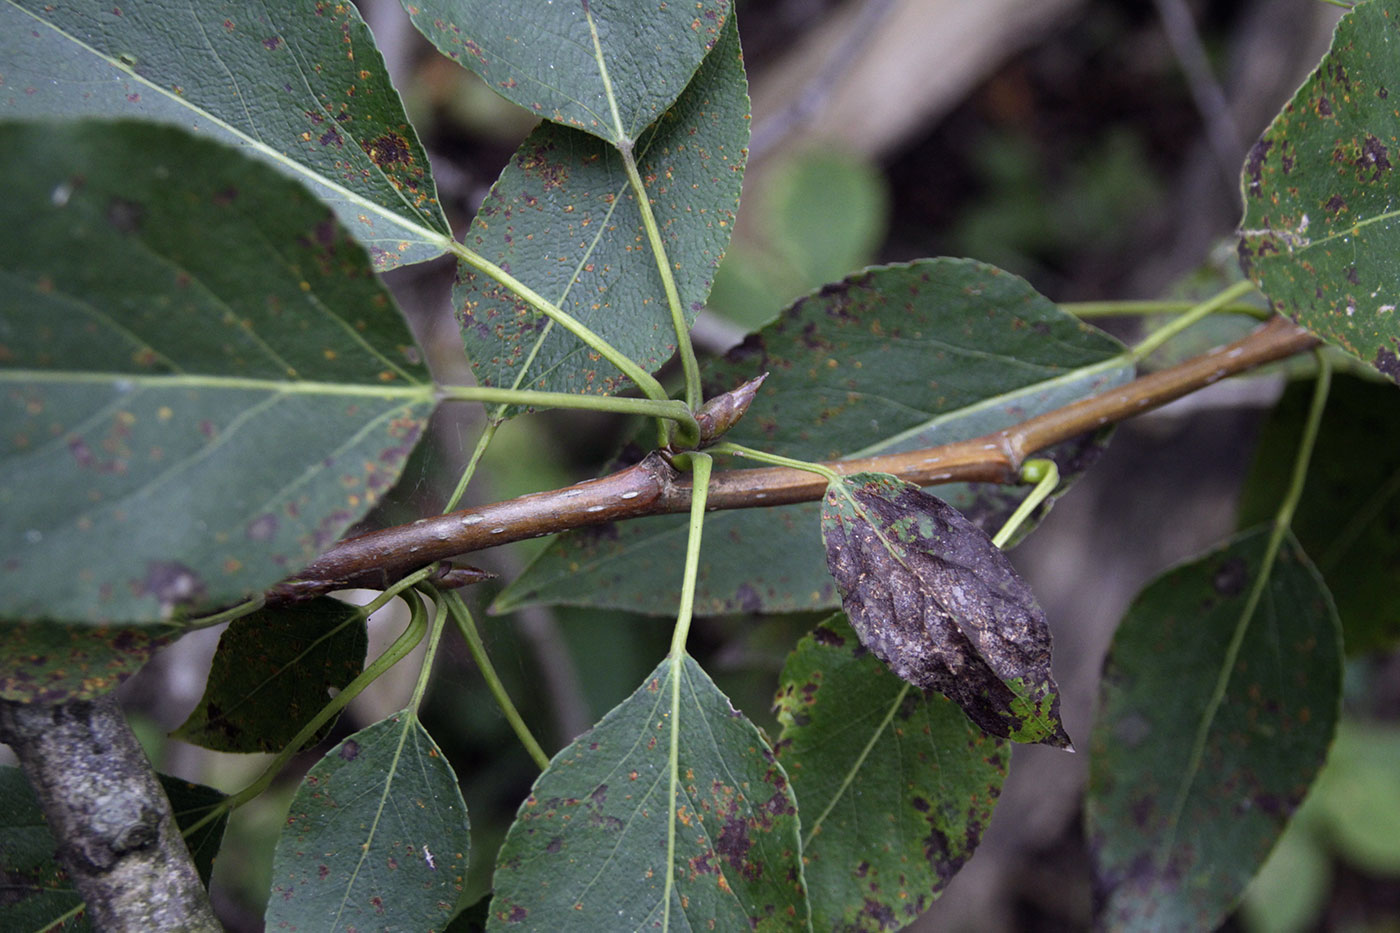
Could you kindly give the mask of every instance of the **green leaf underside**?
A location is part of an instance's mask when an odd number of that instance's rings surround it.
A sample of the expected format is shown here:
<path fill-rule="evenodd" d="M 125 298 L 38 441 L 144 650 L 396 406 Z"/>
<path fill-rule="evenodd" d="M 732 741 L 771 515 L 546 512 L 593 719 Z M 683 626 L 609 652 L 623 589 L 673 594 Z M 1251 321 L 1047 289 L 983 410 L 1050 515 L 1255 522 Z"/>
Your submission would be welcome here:
<path fill-rule="evenodd" d="M 814 930 L 884 931 L 906 925 L 927 909 L 974 851 L 990 819 L 1009 765 L 1010 746 L 973 725 L 956 705 L 942 696 L 921 694 L 898 679 L 861 644 L 845 619 L 837 614 L 800 641 L 785 663 L 775 703 L 783 730 L 774 750 L 789 776 L 804 820 L 804 871 L 810 895 Z"/>
<path fill-rule="evenodd" d="M 1117 341 L 1063 313 L 1020 278 L 969 260 L 935 259 L 868 270 L 802 299 L 777 320 L 704 371 L 707 395 L 718 395 L 767 370 L 771 374 L 743 419 L 728 433 L 727 439 L 783 455 L 809 459 L 891 453 L 977 437 L 1127 382 L 1134 374 Z M 706 546 L 696 594 L 696 613 L 777 612 L 835 608 L 839 604 L 818 535 L 820 503 L 806 503 L 774 509 L 748 509 L 706 516 Z M 660 614 L 675 612 L 675 589 L 652 585 L 683 559 L 687 530 L 685 516 L 661 516 L 562 535 L 497 598 L 498 611 L 536 603 L 606 607 Z M 989 532 L 1000 526 L 1024 496 L 1025 489 L 987 484 L 939 486 L 938 494 Z M 1067 482 L 1089 466 L 1102 448 L 1104 437 L 1087 437 L 1050 450 Z M 578 587 L 579 573 L 599 581 L 598 586 Z"/>
<path fill-rule="evenodd" d="M 57 845 L 28 782 L 18 767 L 4 767 L 0 769 L 0 864 L 4 870 L 4 897 L 0 897 L 0 929 L 20 931 L 48 930 L 55 920 L 80 905 L 83 901 L 53 857 Z M 160 779 L 178 825 L 184 827 L 200 820 L 224 799 L 224 795 L 212 788 L 161 774 Z M 220 817 L 185 839 L 203 884 L 208 885 L 215 855 L 221 843 L 227 817 Z M 91 929 L 84 915 L 80 915 L 56 928 L 75 933 Z"/>
<path fill-rule="evenodd" d="M 296 793 L 274 855 L 272 889 L 265 917 L 267 930 L 439 929 L 445 925 L 463 885 L 469 849 L 468 818 L 455 774 L 415 715 L 402 711 L 352 735 L 325 755 L 306 775 Z"/>
<path fill-rule="evenodd" d="M 1396 206 L 1395 162 L 1400 160 L 1396 127 L 1400 111 L 1400 70 L 1394 49 L 1400 38 L 1400 5 L 1393 0 L 1372 0 L 1358 5 L 1340 20 L 1329 53 L 1252 149 L 1242 172 L 1245 206 L 1240 252 L 1241 266 L 1281 313 L 1400 382 L 1400 258 L 1400 210 Z"/>
<path fill-rule="evenodd" d="M 89 624 L 142 623 L 231 604 L 292 573 L 335 539 L 393 483 L 434 402 L 414 341 L 360 247 L 305 189 L 228 147 L 155 124 L 83 122 L 61 125 L 0 125 L 0 176 L 6 179 L 0 215 L 0 400 L 5 428 L 0 448 L 0 614 L 17 619 L 58 619 Z"/>
<path fill-rule="evenodd" d="M 1002 551 L 952 507 L 914 486 L 888 474 L 858 473 L 831 484 L 824 500 L 821 525 L 829 570 L 837 583 L 846 615 L 863 643 L 901 678 L 922 690 L 938 691 L 953 700 L 986 732 L 1021 742 L 1038 742 L 1064 748 L 1070 745 L 1058 715 L 1059 694 L 1050 672 L 1050 634 L 1043 612 Z"/>
<path fill-rule="evenodd" d="M 646 0 L 592 0 L 531 5 L 527 14 L 514 4 L 484 0 L 405 0 L 404 5 L 418 29 L 445 55 L 480 75 L 497 93 L 546 120 L 571 126 L 616 144 L 634 140 L 676 100 L 708 52 L 719 41 L 731 4 L 726 0 L 703 0 L 682 4 L 657 3 Z"/>
<path fill-rule="evenodd" d="M 545 123 L 525 140 L 485 200 L 465 240 L 468 246 L 568 312 L 649 371 L 657 370 L 675 351 L 675 334 L 659 274 L 621 158 L 609 145 L 576 130 Z M 637 144 L 639 171 L 649 194 L 688 323 L 705 303 L 717 264 L 729 242 L 738 205 L 748 137 L 748 98 L 736 27 L 730 23 L 721 42 L 672 109 Z M 481 384 L 567 392 L 611 394 L 627 382 L 606 361 L 499 283 L 461 262 L 452 300 L 475 375 Z"/>
<path fill-rule="evenodd" d="M 172 736 L 214 750 L 236 752 L 278 752 L 326 705 L 332 694 L 348 685 L 363 669 L 367 646 L 366 624 L 362 610 L 328 597 L 260 611 L 234 620 L 220 637 L 203 698 Z M 326 737 L 335 723 L 328 721 L 306 744 L 313 745 Z"/>
<path fill-rule="evenodd" d="M 4 0 L 0 4 L 0 61 L 5 63 L 4 85 L 0 87 L 0 117 L 126 117 L 172 124 L 233 145 L 302 182 L 335 210 L 342 223 L 370 250 L 377 268 L 427 260 L 443 253 L 452 238 L 422 146 L 409 122 L 367 27 L 351 4 L 224 2 L 173 3 L 161 0 L 101 8 Z"/>
<path fill-rule="evenodd" d="M 1285 539 L 1253 614 L 1245 615 L 1251 589 L 1257 582 L 1269 534 L 1268 527 L 1241 534 L 1223 547 L 1158 577 L 1139 594 L 1119 627 L 1106 662 L 1093 736 L 1086 810 L 1087 834 L 1096 861 L 1096 889 L 1103 892 L 1101 920 L 1106 929 L 1214 930 L 1238 900 L 1323 764 L 1337 719 L 1341 682 L 1341 645 L 1335 613 L 1323 583 L 1291 535 Z M 1246 626 L 1232 670 L 1224 672 L 1229 646 L 1241 626 Z M 1229 673 L 1222 699 L 1211 718 L 1211 699 L 1223 673 Z"/>
<path fill-rule="evenodd" d="M 1400 438 L 1400 396 L 1393 385 L 1337 376 L 1333 381 L 1309 470 L 1307 486 L 1292 522 L 1292 530 L 1308 554 L 1312 555 L 1336 604 L 1349 656 L 1391 648 L 1400 636 L 1400 533 L 1400 446 L 1387 439 Z M 1240 526 L 1245 527 L 1268 520 L 1287 490 L 1292 460 L 1313 395 L 1311 383 L 1291 384 L 1262 430 L 1240 504 Z"/>
<path fill-rule="evenodd" d="M 0 620 L 0 644 L 4 644 L 4 653 L 0 660 L 0 699 L 22 702 L 57 703 L 70 700 L 89 700 L 111 691 L 142 667 L 153 654 L 179 634 L 179 626 L 149 626 L 141 628 L 78 628 L 53 625 L 45 622 L 27 623 Z"/>
<path fill-rule="evenodd" d="M 489 929 L 586 929 L 633 930 L 662 928 L 668 872 L 673 880 L 669 913 L 671 929 L 788 930 L 809 928 L 803 887 L 796 809 L 786 778 L 757 729 L 735 708 L 688 655 L 677 668 L 680 684 L 677 819 L 674 863 L 667 865 L 669 762 L 673 668 L 670 658 L 662 662 L 636 692 L 555 757 L 522 806 L 498 858 Z"/>

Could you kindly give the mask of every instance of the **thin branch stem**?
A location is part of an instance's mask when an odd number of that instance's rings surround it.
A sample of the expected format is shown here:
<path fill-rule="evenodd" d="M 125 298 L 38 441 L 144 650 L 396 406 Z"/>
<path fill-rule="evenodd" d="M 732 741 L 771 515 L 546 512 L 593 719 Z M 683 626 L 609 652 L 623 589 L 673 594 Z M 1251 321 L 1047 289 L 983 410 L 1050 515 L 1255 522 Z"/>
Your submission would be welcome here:
<path fill-rule="evenodd" d="M 675 865 L 677 826 L 677 799 L 679 791 L 679 757 L 681 722 L 681 681 L 686 654 L 685 646 L 691 625 L 707 494 L 711 475 L 712 459 L 709 454 L 696 452 L 689 455 L 694 491 L 692 499 L 680 603 L 669 656 L 671 690 L 669 724 L 668 770 L 669 778 L 666 869 L 663 899 L 664 908 L 662 928 L 669 930 L 671 904 L 676 872 L 670 867 Z"/>
<path fill-rule="evenodd" d="M 578 528 L 644 516 L 689 511 L 691 486 L 660 456 L 653 454 L 637 465 L 595 480 L 388 528 L 340 542 L 293 578 L 273 589 L 269 597 L 296 599 L 347 586 L 381 587 L 428 563 L 501 544 Z M 1275 318 L 1255 332 L 1231 344 L 1000 431 L 969 440 L 924 449 L 819 464 L 837 474 L 871 471 L 890 473 L 922 486 L 953 482 L 1019 483 L 1021 467 L 1030 455 L 1058 443 L 1161 406 L 1225 378 L 1315 347 L 1317 338 L 1282 318 Z M 810 472 L 810 463 L 801 469 L 787 466 L 722 471 L 713 476 L 707 501 L 710 510 L 763 507 L 820 499 L 830 480 Z"/>
<path fill-rule="evenodd" d="M 1247 280 L 1243 280 L 1228 287 L 1209 300 L 1196 305 L 1144 339 L 1130 350 L 1134 363 L 1143 360 L 1161 346 L 1185 330 L 1254 289 L 1253 283 Z"/>
<path fill-rule="evenodd" d="M 569 393 L 473 386 L 445 386 L 440 388 L 440 397 L 451 400 L 551 408 L 574 409 L 640 415 L 677 421 L 698 432 L 694 417 L 685 403 L 679 400 L 587 395 Z"/>
<path fill-rule="evenodd" d="M 634 383 L 649 398 L 660 401 L 668 399 L 668 395 L 659 382 L 626 355 L 579 321 L 498 266 L 456 241 L 449 241 L 451 252 L 464 263 L 500 283 L 532 307 L 545 315 L 611 363 Z"/>
<path fill-rule="evenodd" d="M 479 670 L 498 706 L 529 755 L 542 772 L 549 766 L 550 759 L 534 737 L 515 706 L 490 660 L 471 613 L 459 594 L 454 591 L 443 593 L 444 605 L 458 627 Z"/>
<path fill-rule="evenodd" d="M 443 513 L 450 512 L 456 508 L 465 492 L 483 455 L 491 443 L 501 422 L 492 418 L 487 423 L 458 481 L 456 486 L 443 507 Z"/>
<path fill-rule="evenodd" d="M 1027 462 L 1023 467 L 1021 477 L 1024 482 L 1035 483 L 1034 487 L 992 539 L 993 546 L 1003 548 L 1023 523 L 1033 512 L 1053 491 L 1059 483 L 1059 473 L 1057 463 L 1047 459 L 1035 459 Z"/>
<path fill-rule="evenodd" d="M 699 408 L 703 401 L 699 368 L 671 264 L 650 201 L 649 195 L 637 167 L 632 146 L 620 147 L 624 165 L 662 283 L 671 318 L 684 375 L 686 404 L 693 410 Z"/>
<path fill-rule="evenodd" d="M 1058 308 L 1081 319 L 1090 319 L 1100 317 L 1133 316 L 1186 312 L 1198 307 L 1199 302 L 1142 300 L 1138 301 L 1099 301 L 1060 303 Z M 1249 315 L 1263 322 L 1274 314 L 1265 307 L 1242 303 L 1232 303 L 1214 309 L 1214 313 Z"/>
<path fill-rule="evenodd" d="M 709 452 L 747 458 L 777 466 L 787 467 L 812 473 L 823 477 L 829 482 L 839 481 L 840 477 L 836 471 L 819 463 L 791 458 L 770 453 L 730 442 L 723 442 L 711 447 Z"/>

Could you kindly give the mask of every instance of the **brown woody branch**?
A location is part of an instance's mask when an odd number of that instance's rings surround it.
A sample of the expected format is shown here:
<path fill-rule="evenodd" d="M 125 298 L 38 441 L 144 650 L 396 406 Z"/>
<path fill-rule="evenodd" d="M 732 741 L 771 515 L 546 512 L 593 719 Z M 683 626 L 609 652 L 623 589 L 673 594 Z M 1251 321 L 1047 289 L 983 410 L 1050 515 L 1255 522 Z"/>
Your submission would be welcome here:
<path fill-rule="evenodd" d="M 690 503 L 690 483 L 661 456 L 655 452 L 636 465 L 601 478 L 558 489 L 424 519 L 341 541 L 294 577 L 269 591 L 271 600 L 300 599 L 348 586 L 382 587 L 432 562 L 506 543 L 630 518 L 687 511 Z M 979 438 L 920 450 L 825 464 L 843 475 L 867 470 L 891 473 L 923 486 L 954 482 L 1017 483 L 1022 464 L 1031 454 L 1095 429 L 1159 407 L 1230 376 L 1313 348 L 1318 342 L 1307 331 L 1277 317 L 1240 340 L 1109 391 Z M 710 510 L 765 507 L 815 500 L 824 494 L 827 482 L 815 474 L 783 467 L 715 472 L 708 498 Z"/>

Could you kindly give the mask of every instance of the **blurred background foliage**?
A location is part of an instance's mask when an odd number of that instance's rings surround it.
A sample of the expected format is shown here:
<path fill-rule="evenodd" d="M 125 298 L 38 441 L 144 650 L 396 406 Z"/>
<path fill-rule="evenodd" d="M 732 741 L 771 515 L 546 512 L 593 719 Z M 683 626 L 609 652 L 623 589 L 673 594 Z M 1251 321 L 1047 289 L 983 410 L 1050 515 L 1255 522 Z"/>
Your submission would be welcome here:
<path fill-rule="evenodd" d="M 937 255 L 967 255 L 1017 272 L 1058 302 L 1208 295 L 1238 275 L 1227 241 L 1240 215 L 1237 173 L 1247 147 L 1324 52 L 1338 10 L 1310 0 L 743 0 L 737 4 L 754 102 L 752 151 L 738 231 L 696 332 L 701 349 L 720 353 L 802 294 L 869 264 Z M 1102 655 L 1125 605 L 1150 576 L 1230 533 L 1260 422 L 1283 388 L 1279 375 L 1225 384 L 1122 427 L 1104 459 L 1013 556 L 1045 606 L 1056 638 L 1056 668 L 1070 734 L 1087 736 Z M 1255 931 L 1400 929 L 1400 671 L 1390 635 L 1351 661 L 1346 727 L 1324 777 L 1230 926 Z M 1086 762 L 1045 748 L 1017 747 L 1010 780 L 979 853 L 914 929 L 998 931 L 1087 929 L 1092 899 L 1078 803 Z M 496 665 L 543 745 L 552 752 L 630 693 L 666 650 L 671 620 L 578 609 L 531 609 L 501 618 L 484 613 L 499 587 L 489 583 L 467 592 Z M 392 0 L 360 2 L 430 155 L 454 229 L 462 230 L 533 120 L 427 46 Z M 536 774 L 450 628 L 423 719 L 454 765 L 471 811 L 474 849 L 465 905 L 487 893 L 492 855 Z M 467 496 L 474 503 L 562 485 L 599 472 L 632 427 L 614 416 L 542 413 L 503 425 Z M 165 737 L 197 702 L 217 632 L 181 640 L 123 689 L 144 741 L 161 769 L 229 792 L 256 775 L 265 759 L 201 751 Z M 699 619 L 690 644 L 722 689 L 771 735 L 776 732 L 770 706 L 781 661 L 815 617 Z M 275 837 L 300 773 L 316 759 L 313 751 L 268 795 L 234 814 L 216 869 L 215 900 L 231 930 L 259 930 Z M 481 430 L 481 411 L 454 405 L 438 413 L 395 498 L 369 521 L 394 524 L 441 508 Z M 452 263 L 443 261 L 397 270 L 388 277 L 441 382 L 469 380 L 448 302 Z M 352 704 L 331 742 L 403 705 L 415 674 L 410 660 Z M 509 581 L 543 542 L 526 542 L 472 557 Z M 399 633 L 406 618 L 392 605 L 371 621 L 371 652 Z M 1244 324 L 1229 319 L 1197 332 L 1201 346 L 1228 339 Z M 1115 318 L 1100 323 L 1129 339 L 1153 322 Z"/>

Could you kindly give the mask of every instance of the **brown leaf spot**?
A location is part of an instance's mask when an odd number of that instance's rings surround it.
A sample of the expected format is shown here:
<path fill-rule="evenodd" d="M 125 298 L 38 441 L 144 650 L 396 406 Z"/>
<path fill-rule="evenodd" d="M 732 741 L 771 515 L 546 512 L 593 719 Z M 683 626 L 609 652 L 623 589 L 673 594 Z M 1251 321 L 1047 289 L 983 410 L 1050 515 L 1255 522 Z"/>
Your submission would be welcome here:
<path fill-rule="evenodd" d="M 106 214 L 108 222 L 119 232 L 125 234 L 134 234 L 140 230 L 144 217 L 145 210 L 143 206 L 135 202 L 114 196 L 109 203 Z"/>
<path fill-rule="evenodd" d="M 1400 358 L 1392 351 L 1383 347 L 1378 350 L 1373 364 L 1376 369 L 1396 382 L 1400 382 Z"/>
<path fill-rule="evenodd" d="M 341 747 L 339 752 L 339 756 L 342 760 L 353 761 L 357 759 L 360 751 L 360 747 L 357 741 L 350 739 L 344 742 Z"/>

